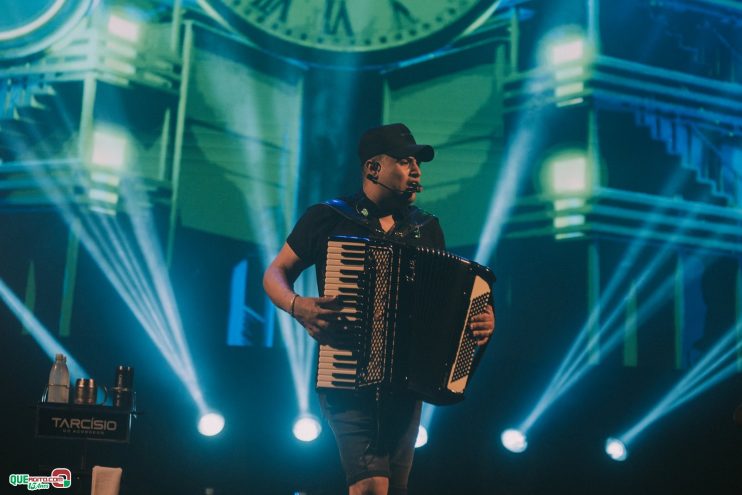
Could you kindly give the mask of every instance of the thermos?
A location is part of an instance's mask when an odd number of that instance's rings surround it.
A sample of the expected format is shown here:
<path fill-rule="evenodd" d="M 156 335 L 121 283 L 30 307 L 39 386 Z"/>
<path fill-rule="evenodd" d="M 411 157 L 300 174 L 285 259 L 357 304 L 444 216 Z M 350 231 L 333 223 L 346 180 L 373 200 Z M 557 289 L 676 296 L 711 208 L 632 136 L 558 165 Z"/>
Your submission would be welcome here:
<path fill-rule="evenodd" d="M 76 380 L 76 383 L 74 391 L 74 403 L 80 405 L 95 405 L 97 397 L 97 387 L 93 378 L 81 378 Z M 105 402 L 107 395 L 106 387 L 102 387 L 105 395 L 103 402 Z"/>
<path fill-rule="evenodd" d="M 132 367 L 121 365 L 116 367 L 116 371 L 114 385 L 111 390 L 112 405 L 114 408 L 125 409 L 132 409 L 133 403 L 133 383 L 134 371 Z"/>

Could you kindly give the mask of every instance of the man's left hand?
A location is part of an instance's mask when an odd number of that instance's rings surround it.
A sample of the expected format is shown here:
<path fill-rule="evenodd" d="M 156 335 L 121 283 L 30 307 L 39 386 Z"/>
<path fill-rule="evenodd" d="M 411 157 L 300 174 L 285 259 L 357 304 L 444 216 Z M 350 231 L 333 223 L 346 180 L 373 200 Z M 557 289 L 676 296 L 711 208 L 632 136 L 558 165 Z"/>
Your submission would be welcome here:
<path fill-rule="evenodd" d="M 477 345 L 482 346 L 486 344 L 494 333 L 495 325 L 495 319 L 494 310 L 491 305 L 487 305 L 484 312 L 472 317 L 470 321 L 470 328 L 476 340 Z"/>

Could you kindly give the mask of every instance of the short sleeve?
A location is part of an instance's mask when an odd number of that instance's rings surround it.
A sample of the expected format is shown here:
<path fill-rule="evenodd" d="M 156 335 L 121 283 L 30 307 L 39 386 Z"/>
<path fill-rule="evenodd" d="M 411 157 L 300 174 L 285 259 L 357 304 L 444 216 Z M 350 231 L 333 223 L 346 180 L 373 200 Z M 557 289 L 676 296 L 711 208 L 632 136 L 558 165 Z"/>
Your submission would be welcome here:
<path fill-rule="evenodd" d="M 297 255 L 300 259 L 309 265 L 315 264 L 323 255 L 327 239 L 329 234 L 338 222 L 338 217 L 329 206 L 319 204 L 308 208 L 297 222 L 292 231 L 287 238 L 286 242 Z"/>

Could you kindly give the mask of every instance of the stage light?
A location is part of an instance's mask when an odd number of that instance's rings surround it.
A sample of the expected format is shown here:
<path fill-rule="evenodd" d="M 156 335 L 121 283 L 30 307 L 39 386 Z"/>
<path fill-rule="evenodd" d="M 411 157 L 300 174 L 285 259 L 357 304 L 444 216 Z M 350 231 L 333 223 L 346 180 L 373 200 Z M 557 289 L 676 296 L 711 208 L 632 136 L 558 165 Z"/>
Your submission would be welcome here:
<path fill-rule="evenodd" d="M 566 216 L 559 216 L 554 219 L 554 225 L 557 229 L 576 226 L 581 225 L 585 223 L 585 219 L 584 215 L 570 215 Z"/>
<path fill-rule="evenodd" d="M 415 448 L 419 448 L 425 446 L 428 441 L 428 433 L 426 428 L 421 424 L 418 429 L 418 432 L 415 443 Z"/>
<path fill-rule="evenodd" d="M 548 189 L 555 194 L 560 194 L 577 193 L 582 194 L 588 191 L 590 177 L 587 160 L 583 153 L 563 153 L 547 162 L 547 167 L 549 179 Z"/>
<path fill-rule="evenodd" d="M 128 140 L 123 133 L 114 130 L 104 129 L 96 129 L 93 133 L 91 159 L 92 164 L 121 170 L 127 159 Z"/>
<path fill-rule="evenodd" d="M 549 62 L 553 65 L 559 65 L 580 60 L 586 57 L 586 47 L 585 40 L 581 38 L 577 38 L 573 39 L 568 39 L 552 44 L 549 50 Z"/>
<path fill-rule="evenodd" d="M 620 436 L 626 445 L 635 441 L 637 437 L 658 420 L 715 385 L 738 372 L 737 354 L 742 348 L 742 342 L 738 338 L 742 326 L 742 322 L 735 322 L 724 333 L 723 337 L 717 341 L 714 345 L 657 404 L 652 407 L 647 414 Z"/>
<path fill-rule="evenodd" d="M 95 188 L 91 188 L 88 192 L 88 196 L 91 201 L 99 203 L 105 203 L 111 205 L 116 205 L 118 202 L 119 196 L 117 193 L 101 189 Z"/>
<path fill-rule="evenodd" d="M 583 225 L 586 219 L 584 214 L 569 211 L 585 206 L 584 197 L 590 188 L 591 175 L 587 159 L 582 152 L 562 152 L 546 161 L 541 177 L 542 189 L 547 192 L 556 195 L 575 195 L 581 197 L 560 197 L 552 201 L 556 213 L 552 224 L 557 231 Z M 555 236 L 557 240 L 568 238 L 584 236 L 583 232 L 575 231 L 558 232 Z"/>
<path fill-rule="evenodd" d="M 508 144 L 504 162 L 491 197 L 488 213 L 481 232 L 474 260 L 479 263 L 487 265 L 496 250 L 511 212 L 525 179 L 529 176 L 533 150 L 538 149 L 542 138 L 541 129 L 544 121 L 533 115 L 528 114 L 521 117 L 517 125 L 516 130 Z M 535 84 L 530 81 L 529 85 Z"/>
<path fill-rule="evenodd" d="M 528 445 L 526 436 L 523 431 L 516 429 L 506 429 L 501 436 L 501 442 L 506 449 L 514 453 L 521 453 L 525 451 Z"/>
<path fill-rule="evenodd" d="M 140 24 L 125 18 L 119 16 L 115 14 L 111 14 L 108 21 L 107 28 L 110 33 L 116 36 L 131 42 L 138 42 L 140 31 Z"/>
<path fill-rule="evenodd" d="M 638 290 L 652 280 L 671 256 L 675 253 L 676 242 L 697 222 L 702 209 L 700 205 L 679 221 L 674 230 L 665 240 L 666 244 L 646 264 L 642 269 L 628 270 L 639 261 L 647 239 L 664 217 L 659 211 L 650 212 L 641 228 L 637 231 L 636 240 L 629 246 L 618 270 L 613 275 L 600 295 L 600 299 L 593 307 L 554 375 L 534 407 L 520 425 L 520 429 L 527 433 L 552 405 L 596 367 L 591 358 L 593 350 L 599 345 L 601 354 L 608 354 L 623 341 L 625 330 L 620 321 L 625 312 L 630 299 L 619 292 L 623 283 L 631 273 L 639 273 L 632 284 L 633 290 Z M 666 299 L 672 295 L 676 282 L 675 275 L 663 280 L 642 303 L 641 308 L 634 317 L 635 324 L 646 319 L 663 304 Z M 580 198 L 559 199 L 554 201 L 555 210 L 564 214 L 573 214 L 585 201 Z M 663 196 L 672 195 L 685 181 L 677 172 L 663 188 Z M 642 430 L 644 424 L 655 421 L 657 412 L 653 412 L 630 432 Z M 699 257 L 689 257 L 685 264 L 689 267 L 702 265 Z M 542 178 L 545 190 L 549 191 L 548 171 L 546 166 Z M 619 436 L 627 446 L 632 440 L 632 435 L 628 432 Z M 696 269 L 688 270 L 686 276 L 692 278 L 700 276 Z M 608 314 L 602 314 L 601 308 L 612 308 Z M 713 243 L 715 238 L 710 238 L 708 242 Z"/>
<path fill-rule="evenodd" d="M 59 182 L 45 170 L 31 168 L 34 178 L 47 196 L 57 207 L 66 223 L 122 298 L 158 349 L 167 363 L 191 395 L 200 415 L 210 412 L 199 384 L 184 335 L 177 306 L 155 230 L 151 211 L 146 207 L 149 203 L 135 182 L 135 175 L 128 181 L 118 180 L 122 168 L 133 161 L 128 134 L 117 127 L 104 124 L 94 128 L 85 141 L 86 148 L 84 155 L 89 174 L 85 196 L 91 190 L 102 191 L 92 193 L 93 200 L 89 206 L 105 213 L 114 213 L 105 201 L 115 199 L 101 192 L 116 192 L 126 199 L 123 203 L 132 222 L 138 246 L 133 245 L 116 218 L 106 215 L 91 215 L 88 208 L 76 208 L 80 197 L 71 197 L 68 189 L 60 187 Z"/>
<path fill-rule="evenodd" d="M 50 359 L 54 361 L 56 354 L 60 353 L 67 356 L 67 366 L 70 373 L 70 377 L 86 377 L 91 376 L 77 361 L 52 335 L 27 307 L 5 283 L 1 278 L 0 281 L 0 298 L 4 301 L 7 306 Z"/>
<path fill-rule="evenodd" d="M 295 437 L 299 440 L 305 442 L 310 442 L 315 440 L 320 434 L 322 429 L 319 421 L 315 416 L 308 414 L 304 414 L 297 419 L 292 430 Z"/>
<path fill-rule="evenodd" d="M 605 451 L 607 455 L 616 461 L 623 461 L 627 459 L 628 453 L 627 449 L 625 445 L 621 440 L 614 438 L 607 438 L 605 446 Z"/>
<path fill-rule="evenodd" d="M 214 436 L 219 434 L 223 429 L 225 425 L 225 419 L 221 414 L 214 412 L 210 412 L 201 416 L 198 423 L 198 432 L 205 436 Z"/>
<path fill-rule="evenodd" d="M 576 82 L 574 83 L 566 84 L 555 87 L 555 97 L 561 97 L 581 93 L 584 89 L 584 82 Z"/>
<path fill-rule="evenodd" d="M 584 100 L 585 82 L 589 75 L 586 65 L 588 58 L 592 55 L 592 51 L 579 27 L 575 26 L 564 26 L 547 35 L 542 41 L 541 64 L 549 66 L 554 69 L 553 76 L 555 83 L 553 94 L 558 108 L 582 103 Z"/>
<path fill-rule="evenodd" d="M 95 212 L 108 215 L 116 215 L 117 207 L 119 200 L 119 186 L 121 181 L 117 173 L 124 165 L 129 158 L 127 154 L 128 140 L 122 132 L 107 128 L 98 128 L 93 132 L 92 141 L 92 147 L 90 161 L 94 168 L 90 173 L 90 182 L 87 192 L 90 209 Z"/>

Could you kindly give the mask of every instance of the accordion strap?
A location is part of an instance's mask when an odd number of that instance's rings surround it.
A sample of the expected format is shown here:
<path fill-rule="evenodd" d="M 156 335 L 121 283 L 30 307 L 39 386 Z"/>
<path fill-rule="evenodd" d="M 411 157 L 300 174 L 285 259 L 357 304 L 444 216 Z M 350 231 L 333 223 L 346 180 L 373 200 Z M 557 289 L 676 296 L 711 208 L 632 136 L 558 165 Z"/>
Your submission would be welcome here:
<path fill-rule="evenodd" d="M 357 204 L 352 204 L 344 199 L 332 199 L 322 203 L 335 211 L 347 219 L 370 230 L 374 230 L 368 217 L 362 214 Z M 397 235 L 404 237 L 411 233 L 418 233 L 423 226 L 436 218 L 435 216 L 422 210 L 414 206 L 410 208 L 406 223 L 401 229 L 397 231 Z"/>

